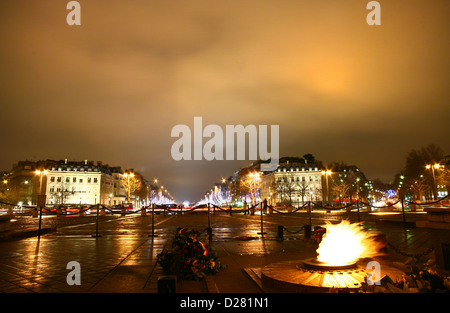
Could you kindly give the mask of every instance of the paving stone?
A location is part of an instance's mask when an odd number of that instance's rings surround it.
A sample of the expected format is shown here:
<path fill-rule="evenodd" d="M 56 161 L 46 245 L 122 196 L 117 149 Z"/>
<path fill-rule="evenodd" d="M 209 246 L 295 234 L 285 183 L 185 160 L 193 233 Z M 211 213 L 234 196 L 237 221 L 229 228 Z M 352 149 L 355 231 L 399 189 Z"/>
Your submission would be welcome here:
<path fill-rule="evenodd" d="M 99 225 L 99 232 L 103 237 L 91 238 L 92 233 L 95 229 L 95 220 L 87 218 L 83 225 L 76 225 L 76 221 L 84 221 L 80 216 L 70 221 L 62 217 L 54 221 L 55 225 L 59 225 L 57 231 L 41 237 L 39 241 L 35 238 L 26 238 L 18 240 L 0 242 L 0 291 L 9 293 L 18 292 L 57 292 L 65 293 L 86 292 L 157 292 L 157 278 L 163 274 L 161 267 L 157 263 L 157 256 L 172 239 L 176 229 L 181 226 L 195 228 L 203 232 L 208 225 L 207 215 L 203 213 L 165 216 L 161 215 L 155 216 L 155 232 L 160 236 L 153 238 L 147 236 L 151 233 L 151 217 L 131 217 L 102 219 Z M 310 221 L 306 214 L 292 215 L 275 214 L 271 216 L 264 216 L 264 229 L 267 233 L 263 240 L 260 234 L 260 216 L 218 214 L 210 217 L 211 226 L 213 230 L 213 245 L 220 259 L 227 267 L 208 279 L 209 285 L 214 285 L 218 292 L 262 292 L 259 288 L 242 269 L 250 267 L 259 267 L 279 261 L 301 259 L 314 256 L 316 247 L 312 241 L 305 241 L 302 232 L 291 234 L 285 231 L 285 240 L 276 241 L 278 225 L 282 225 L 294 232 Z M 450 230 L 416 228 L 404 229 L 402 223 L 387 224 L 371 221 L 363 224 L 367 231 L 385 234 L 390 243 L 406 253 L 419 253 L 431 247 L 437 242 L 450 242 Z M 68 286 L 66 282 L 67 274 L 71 271 L 65 268 L 70 261 L 78 261 L 81 266 L 81 286 Z M 208 284 L 179 280 L 179 288 L 180 292 L 208 292 Z M 407 259 L 391 249 L 389 255 L 390 260 L 402 261 Z M 322 225 L 329 215 L 315 215 L 313 225 Z"/>

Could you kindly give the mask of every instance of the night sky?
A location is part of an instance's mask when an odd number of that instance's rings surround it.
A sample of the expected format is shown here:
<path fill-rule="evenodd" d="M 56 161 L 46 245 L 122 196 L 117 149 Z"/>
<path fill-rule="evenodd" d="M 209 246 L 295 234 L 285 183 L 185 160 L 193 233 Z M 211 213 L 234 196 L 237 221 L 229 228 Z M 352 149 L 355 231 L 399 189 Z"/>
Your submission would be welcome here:
<path fill-rule="evenodd" d="M 329 1 L 273 0 L 143 1 L 81 0 L 81 26 L 68 26 L 66 0 L 1 0 L 0 5 L 0 115 L 0 170 L 9 170 L 17 160 L 61 159 L 101 161 L 110 165 L 136 169 L 148 179 L 158 178 L 178 201 L 197 200 L 216 182 L 253 161 L 173 161 L 170 148 L 177 138 L 171 138 L 171 129 L 178 124 L 186 124 L 193 130 L 193 116 L 202 116 L 204 125 L 280 125 L 280 156 L 300 156 L 311 153 L 326 164 L 336 160 L 359 166 L 369 179 L 379 178 L 388 183 L 404 165 L 406 153 L 432 143 L 440 145 L 450 155 L 449 128 L 450 4 L 448 0 L 414 1 L 380 0 L 382 26 L 369 26 L 366 22 L 368 0 Z"/>

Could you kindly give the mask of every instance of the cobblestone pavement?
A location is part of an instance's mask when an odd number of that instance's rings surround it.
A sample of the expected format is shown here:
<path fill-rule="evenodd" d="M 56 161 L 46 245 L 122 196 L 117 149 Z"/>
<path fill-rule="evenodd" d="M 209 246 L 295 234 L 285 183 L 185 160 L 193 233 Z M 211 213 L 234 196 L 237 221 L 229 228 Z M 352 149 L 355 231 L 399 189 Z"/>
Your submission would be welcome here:
<path fill-rule="evenodd" d="M 156 237 L 149 237 L 152 233 L 152 217 L 132 215 L 128 216 L 99 216 L 98 233 L 101 237 L 93 237 L 97 232 L 96 217 L 44 217 L 43 226 L 52 224 L 57 226 L 56 232 L 43 235 L 40 239 L 33 237 L 17 240 L 0 242 L 0 291 L 8 293 L 27 292 L 51 292 L 62 293 L 85 292 L 95 293 L 106 292 L 157 292 L 157 279 L 162 273 L 156 262 L 157 256 L 169 242 L 178 227 L 191 227 L 203 231 L 208 225 L 208 214 L 195 212 L 183 215 L 154 215 L 154 221 Z M 252 216 L 240 214 L 227 215 L 221 213 L 209 216 L 209 222 L 213 230 L 213 245 L 220 259 L 227 267 L 205 282 L 179 281 L 179 292 L 212 292 L 213 289 L 220 292 L 261 292 L 260 288 L 244 273 L 243 268 L 263 266 L 277 261 L 302 259 L 315 256 L 316 245 L 310 240 L 303 240 L 302 226 L 309 223 L 309 216 L 305 214 L 276 214 L 263 216 L 264 241 L 261 237 L 261 215 Z M 363 225 L 367 231 L 385 234 L 391 244 L 404 253 L 419 254 L 439 242 L 450 242 L 450 230 L 445 230 L 409 227 L 405 229 L 401 220 L 384 223 L 369 221 Z M 66 268 L 69 261 L 78 261 L 81 267 L 81 285 L 69 286 L 65 280 L 71 269 Z M 337 220 L 336 215 L 314 214 L 312 221 L 312 225 L 322 225 L 326 219 Z M 391 260 L 402 261 L 407 258 L 390 248 L 387 258 Z M 285 227 L 284 240 L 276 240 L 279 224 Z M 33 220 L 23 222 L 33 224 Z"/>

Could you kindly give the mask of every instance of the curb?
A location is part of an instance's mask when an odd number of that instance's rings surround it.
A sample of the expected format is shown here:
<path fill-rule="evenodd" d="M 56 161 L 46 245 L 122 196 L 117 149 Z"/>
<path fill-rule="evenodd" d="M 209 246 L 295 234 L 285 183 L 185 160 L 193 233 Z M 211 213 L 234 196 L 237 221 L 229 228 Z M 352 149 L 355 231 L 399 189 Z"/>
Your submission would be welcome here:
<path fill-rule="evenodd" d="M 20 230 L 8 231 L 1 233 L 0 234 L 0 240 L 12 240 L 31 237 L 35 237 L 38 236 L 39 230 L 36 226 L 31 228 L 25 228 Z M 40 233 L 42 235 L 56 231 L 56 227 L 42 227 Z"/>

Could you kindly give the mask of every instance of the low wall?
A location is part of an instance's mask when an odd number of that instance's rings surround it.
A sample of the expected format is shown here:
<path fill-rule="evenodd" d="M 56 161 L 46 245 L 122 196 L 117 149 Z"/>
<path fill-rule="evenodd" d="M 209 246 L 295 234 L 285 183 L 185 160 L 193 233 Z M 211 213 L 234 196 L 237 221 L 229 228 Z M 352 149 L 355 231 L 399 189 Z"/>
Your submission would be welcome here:
<path fill-rule="evenodd" d="M 417 221 L 416 224 L 417 227 L 442 228 L 440 229 L 450 229 L 450 207 L 439 206 L 441 207 L 424 207 L 424 211 L 427 212 L 427 221 Z"/>

